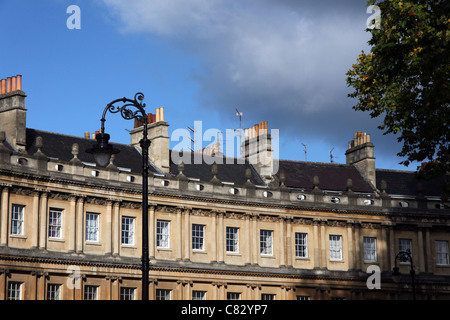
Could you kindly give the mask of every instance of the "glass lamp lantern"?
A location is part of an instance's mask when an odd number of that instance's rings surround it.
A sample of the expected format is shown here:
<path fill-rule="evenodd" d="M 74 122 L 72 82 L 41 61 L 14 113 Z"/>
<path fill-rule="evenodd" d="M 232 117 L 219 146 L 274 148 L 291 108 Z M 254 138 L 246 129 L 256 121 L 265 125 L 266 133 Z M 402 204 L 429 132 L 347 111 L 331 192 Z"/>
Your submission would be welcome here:
<path fill-rule="evenodd" d="M 108 165 L 110 161 L 112 154 L 116 154 L 120 152 L 109 143 L 110 135 L 105 133 L 97 133 L 96 136 L 97 143 L 93 147 L 86 150 L 87 153 L 93 154 L 95 161 L 99 166 L 104 167 Z"/>

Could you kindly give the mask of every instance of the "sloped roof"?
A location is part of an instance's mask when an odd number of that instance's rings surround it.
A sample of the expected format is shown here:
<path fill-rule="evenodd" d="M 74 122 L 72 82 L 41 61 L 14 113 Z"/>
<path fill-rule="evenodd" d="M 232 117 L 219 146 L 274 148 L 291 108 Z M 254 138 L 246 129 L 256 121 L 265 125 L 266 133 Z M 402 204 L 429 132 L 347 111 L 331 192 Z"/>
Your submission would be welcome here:
<path fill-rule="evenodd" d="M 72 145 L 76 142 L 79 146 L 79 152 L 78 157 L 81 161 L 89 163 L 95 163 L 93 155 L 84 152 L 96 142 L 92 139 L 49 132 L 27 128 L 26 133 L 26 150 L 30 155 L 34 154 L 37 150 L 35 143 L 38 136 L 42 137 L 43 142 L 43 146 L 41 150 L 47 157 L 57 159 L 63 161 L 69 161 L 73 158 L 72 151 Z M 264 183 L 253 167 L 248 163 L 238 163 L 236 159 L 224 158 L 224 164 L 218 164 L 218 179 L 227 182 L 232 182 L 237 185 L 242 185 L 246 182 L 245 173 L 247 168 L 250 168 L 252 173 L 251 182 L 257 185 L 264 185 Z M 142 157 L 140 151 L 134 147 L 130 145 L 121 144 L 109 142 L 120 151 L 115 157 L 114 164 L 118 167 L 127 168 L 134 172 L 140 173 L 142 170 Z M 201 180 L 202 181 L 210 181 L 213 176 L 211 172 L 211 165 L 212 161 L 210 156 L 203 156 L 201 163 L 197 164 L 194 161 L 193 154 L 189 153 L 192 160 L 190 164 L 186 163 L 184 173 L 187 177 Z M 179 174 L 178 166 L 171 162 L 170 167 L 170 174 L 175 176 Z M 150 170 L 154 173 L 160 173 L 154 166 L 150 165 Z"/>
<path fill-rule="evenodd" d="M 446 181 L 450 184 L 450 175 L 444 176 L 430 180 L 418 180 L 414 171 L 401 171 L 381 169 L 377 169 L 376 174 L 377 188 L 381 191 L 381 182 L 383 179 L 386 183 L 386 193 L 393 195 L 399 195 L 416 196 L 419 192 L 419 183 L 421 184 L 422 190 L 422 194 L 425 196 L 433 196 L 440 197 L 443 191 L 443 187 Z"/>
<path fill-rule="evenodd" d="M 223 157 L 222 162 L 217 164 L 217 178 L 223 182 L 232 182 L 237 185 L 243 185 L 247 181 L 246 176 L 246 169 L 250 168 L 252 175 L 250 181 L 256 185 L 265 185 L 265 184 L 259 175 L 255 170 L 252 165 L 247 162 L 245 162 L 241 159 Z M 205 155 L 201 156 L 201 163 L 195 163 L 200 161 L 195 161 L 194 157 L 194 153 L 185 153 L 172 150 L 171 153 L 171 160 L 172 158 L 172 153 L 177 152 L 180 157 L 187 156 L 185 157 L 190 159 L 184 163 L 184 168 L 183 173 L 186 177 L 198 179 L 202 181 L 210 181 L 213 177 L 211 171 L 213 162 L 215 158 L 211 156 Z M 178 176 L 179 172 L 178 166 L 171 161 L 170 169 L 170 173 Z"/>
<path fill-rule="evenodd" d="M 319 188 L 325 190 L 346 192 L 347 188 L 347 179 L 352 179 L 354 192 L 371 193 L 373 189 L 360 173 L 354 165 L 283 160 L 279 160 L 279 170 L 276 174 L 279 180 L 281 171 L 285 173 L 285 185 L 290 188 L 310 190 L 314 187 L 313 180 L 315 175 L 319 177 Z M 93 155 L 84 152 L 94 144 L 96 140 L 26 128 L 26 150 L 31 155 L 37 151 L 35 143 L 38 136 L 43 138 L 43 146 L 41 150 L 47 157 L 69 162 L 73 158 L 72 151 L 72 145 L 76 142 L 79 146 L 78 158 L 82 161 L 88 163 L 95 163 Z M 376 169 L 376 175 L 377 189 L 381 190 L 381 181 L 385 180 L 387 185 L 386 192 L 392 195 L 416 196 L 419 192 L 418 181 L 414 172 L 382 169 Z M 242 159 L 223 158 L 223 164 L 217 164 L 218 171 L 217 178 L 223 182 L 231 182 L 237 185 L 243 185 L 246 181 L 246 169 L 250 169 L 252 174 L 250 181 L 256 185 L 266 185 L 252 165 L 247 162 L 241 163 Z M 142 159 L 140 151 L 133 146 L 111 142 L 112 145 L 120 151 L 115 158 L 114 164 L 118 167 L 131 169 L 131 172 L 140 173 L 142 169 Z M 185 156 L 191 159 L 185 163 L 183 172 L 185 176 L 203 181 L 210 181 L 213 177 L 211 170 L 212 157 L 203 155 L 200 163 L 195 163 L 193 152 Z M 430 181 L 420 181 L 423 195 L 441 197 L 445 181 L 450 182 L 450 174 Z M 179 174 L 178 165 L 170 161 L 170 174 L 174 176 Z M 154 166 L 150 165 L 150 170 L 154 173 L 160 172 Z M 11 149 L 10 145 L 5 142 L 3 147 Z M 171 160 L 173 152 L 179 152 L 171 150 Z M 182 158 L 183 153 L 179 153 Z"/>
<path fill-rule="evenodd" d="M 277 175 L 279 178 L 281 172 L 284 171 L 285 175 L 285 185 L 289 187 L 309 190 L 314 188 L 313 180 L 315 175 L 319 177 L 319 188 L 323 190 L 338 191 L 347 191 L 347 179 L 352 179 L 353 186 L 352 190 L 355 192 L 371 193 L 373 190 L 369 183 L 362 176 L 355 166 L 343 164 L 323 163 L 299 161 L 279 160 L 279 171 Z"/>
<path fill-rule="evenodd" d="M 95 144 L 95 140 L 79 137 L 26 128 L 26 149 L 29 154 L 34 154 L 37 150 L 35 144 L 37 136 L 41 136 L 43 140 L 43 146 L 41 150 L 47 157 L 58 159 L 62 161 L 69 161 L 73 158 L 72 151 L 72 145 L 76 142 L 79 146 L 79 152 L 78 157 L 82 162 L 95 163 L 93 155 L 85 152 L 88 148 L 90 148 Z M 111 142 L 112 145 L 120 151 L 115 157 L 114 164 L 119 167 L 131 169 L 132 172 L 142 172 L 142 158 L 140 153 L 137 149 L 130 145 L 119 144 Z M 153 168 L 152 168 L 154 172 L 157 171 Z"/>

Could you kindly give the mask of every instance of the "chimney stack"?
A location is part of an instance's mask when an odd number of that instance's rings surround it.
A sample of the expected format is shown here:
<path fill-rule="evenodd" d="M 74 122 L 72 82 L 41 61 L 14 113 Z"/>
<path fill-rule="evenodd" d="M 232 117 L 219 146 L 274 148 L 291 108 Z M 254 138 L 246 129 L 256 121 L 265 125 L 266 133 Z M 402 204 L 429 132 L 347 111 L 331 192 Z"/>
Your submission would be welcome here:
<path fill-rule="evenodd" d="M 168 173 L 170 168 L 169 144 L 170 140 L 168 132 L 168 128 L 169 124 L 164 120 L 164 107 L 160 107 L 155 110 L 155 114 L 147 113 L 147 120 L 148 124 L 147 128 L 148 136 L 151 142 L 149 153 L 150 160 L 164 173 Z M 134 125 L 134 129 L 130 131 L 131 139 L 131 145 L 140 147 L 139 143 L 143 136 L 143 128 L 144 123 L 141 121 L 136 119 Z"/>
<path fill-rule="evenodd" d="M 18 76 L 8 77 L 0 81 L 0 95 L 17 91 L 22 91 L 22 76 L 20 75 L 16 75 Z"/>
<path fill-rule="evenodd" d="M 0 80 L 0 129 L 5 132 L 6 139 L 17 151 L 24 151 L 26 144 L 26 123 L 25 94 L 22 90 L 22 75 L 16 75 L 18 76 L 9 77 Z"/>
<path fill-rule="evenodd" d="M 216 143 L 210 145 L 204 148 L 200 151 L 198 151 L 204 154 L 202 155 L 215 156 L 223 156 L 223 155 L 220 150 L 220 142 L 216 142 Z"/>
<path fill-rule="evenodd" d="M 374 151 L 374 146 L 370 139 L 370 135 L 359 131 L 354 134 L 353 139 L 348 144 L 348 149 L 345 154 L 346 156 L 346 163 L 351 164 L 356 166 L 367 181 L 371 183 L 374 188 L 376 188 L 375 162 Z"/>
<path fill-rule="evenodd" d="M 243 153 L 246 160 L 255 167 L 259 174 L 269 180 L 270 180 L 274 170 L 272 143 L 271 136 L 268 132 L 268 122 L 264 121 L 254 125 L 253 127 L 245 129 L 244 134 L 245 140 L 243 144 Z"/>

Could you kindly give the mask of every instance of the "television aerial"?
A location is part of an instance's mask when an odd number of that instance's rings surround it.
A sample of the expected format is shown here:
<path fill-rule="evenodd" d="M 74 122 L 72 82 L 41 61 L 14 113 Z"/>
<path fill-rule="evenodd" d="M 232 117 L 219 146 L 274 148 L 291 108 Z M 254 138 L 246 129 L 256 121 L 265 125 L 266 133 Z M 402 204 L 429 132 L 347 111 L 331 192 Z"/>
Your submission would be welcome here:
<path fill-rule="evenodd" d="M 306 145 L 302 143 L 302 144 L 304 148 L 305 157 L 305 161 L 307 161 L 307 145 Z"/>
<path fill-rule="evenodd" d="M 334 163 L 334 158 L 337 158 L 337 156 L 334 156 L 333 153 L 334 147 L 329 151 L 330 155 L 330 162 L 333 163 Z"/>

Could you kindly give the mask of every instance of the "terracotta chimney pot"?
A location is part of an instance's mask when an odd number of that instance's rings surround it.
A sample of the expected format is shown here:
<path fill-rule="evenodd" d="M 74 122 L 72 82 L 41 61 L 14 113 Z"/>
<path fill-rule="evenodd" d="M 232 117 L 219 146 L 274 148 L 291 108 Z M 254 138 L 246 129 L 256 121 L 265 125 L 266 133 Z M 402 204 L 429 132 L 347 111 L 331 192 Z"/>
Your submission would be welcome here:
<path fill-rule="evenodd" d="M 7 86 L 6 90 L 8 91 L 6 91 L 7 93 L 11 92 L 11 79 L 12 81 L 11 77 L 8 77 L 7 79 L 6 88 Z"/>
<path fill-rule="evenodd" d="M 17 86 L 16 84 L 17 90 L 20 90 L 21 92 L 22 88 L 22 75 L 17 75 Z"/>
<path fill-rule="evenodd" d="M 11 90 L 12 92 L 17 90 L 17 79 L 14 75 L 12 78 L 12 83 Z"/>
<path fill-rule="evenodd" d="M 0 94 L 2 94 L 6 93 L 6 79 L 2 79 L 1 82 L 0 90 Z"/>

